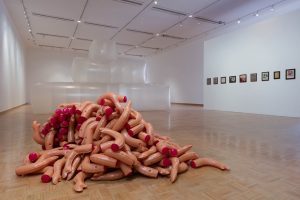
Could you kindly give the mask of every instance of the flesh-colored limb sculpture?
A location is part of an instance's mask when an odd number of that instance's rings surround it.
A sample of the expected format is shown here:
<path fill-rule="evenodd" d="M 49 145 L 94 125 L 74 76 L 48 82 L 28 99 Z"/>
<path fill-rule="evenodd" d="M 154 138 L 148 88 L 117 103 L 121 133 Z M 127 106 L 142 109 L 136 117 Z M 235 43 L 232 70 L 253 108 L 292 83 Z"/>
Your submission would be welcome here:
<path fill-rule="evenodd" d="M 210 166 L 223 170 L 229 170 L 229 167 L 226 165 L 213 159 L 209 158 L 197 158 L 199 159 L 192 160 L 190 164 L 192 168 L 196 168 L 206 166 Z"/>
<path fill-rule="evenodd" d="M 122 179 L 124 176 L 125 178 L 125 176 L 121 170 L 115 170 L 115 171 L 104 174 L 97 177 L 92 177 L 91 180 L 96 181 L 112 181 Z"/>
<path fill-rule="evenodd" d="M 29 164 L 21 166 L 16 168 L 15 173 L 16 171 L 16 175 L 21 176 L 33 173 L 42 169 L 56 161 L 58 158 L 58 156 L 54 156 L 43 160 L 42 161 Z"/>
<path fill-rule="evenodd" d="M 131 110 L 131 106 L 132 102 L 130 101 L 129 100 L 124 110 L 119 118 L 113 127 L 112 130 L 117 131 L 121 131 L 127 122 L 130 115 Z"/>
<path fill-rule="evenodd" d="M 33 137 L 32 135 L 33 140 L 37 142 L 38 144 L 43 145 L 44 145 L 44 140 L 41 136 L 40 131 L 40 125 L 37 121 L 33 121 L 32 125 L 33 133 Z"/>
<path fill-rule="evenodd" d="M 73 187 L 74 191 L 78 192 L 82 192 L 86 187 L 87 189 L 87 185 L 85 184 L 85 180 L 88 176 L 88 174 L 84 172 L 80 171 L 82 172 L 77 173 L 77 174 L 74 178 L 74 185 Z"/>
<path fill-rule="evenodd" d="M 177 157 L 173 157 L 171 158 L 170 158 L 172 165 L 172 167 L 170 173 L 170 179 L 173 184 L 176 180 L 178 172 L 179 164 L 179 159 Z"/>
<path fill-rule="evenodd" d="M 108 156 L 105 155 L 101 153 L 102 154 L 94 154 L 90 156 L 91 161 L 100 165 L 107 166 L 107 167 L 116 168 L 117 162 L 117 160 Z"/>
<path fill-rule="evenodd" d="M 161 161 L 164 157 L 164 155 L 159 152 L 157 152 L 151 155 L 143 161 L 143 164 L 146 166 L 152 165 Z"/>
<path fill-rule="evenodd" d="M 181 162 L 185 162 L 190 160 L 194 160 L 200 157 L 199 156 L 197 153 L 193 152 L 187 152 L 185 153 L 179 157 L 179 161 Z"/>
<path fill-rule="evenodd" d="M 58 160 L 54 163 L 54 169 L 53 167 L 54 172 L 52 178 L 52 183 L 55 185 L 59 182 L 61 181 L 61 176 L 62 170 L 66 161 L 66 160 L 64 157 Z"/>
<path fill-rule="evenodd" d="M 130 166 L 132 166 L 134 162 L 126 153 L 122 151 L 114 152 L 110 149 L 108 149 L 103 153 L 108 156 L 116 159 Z"/>
<path fill-rule="evenodd" d="M 150 147 L 147 151 L 146 151 L 142 153 L 137 157 L 139 160 L 143 160 L 150 156 L 151 155 L 157 152 L 157 150 L 155 146 Z"/>
<path fill-rule="evenodd" d="M 131 146 L 132 147 L 138 148 L 138 147 L 142 146 L 146 146 L 146 143 L 139 139 L 137 139 L 133 137 L 131 137 L 128 133 L 126 129 L 123 129 L 121 132 L 121 133 L 124 137 L 125 141 L 125 143 Z"/>
<path fill-rule="evenodd" d="M 144 124 L 138 124 L 138 125 L 133 127 L 130 129 L 128 129 L 128 134 L 133 137 L 134 136 L 138 134 L 142 131 L 144 130 Z"/>

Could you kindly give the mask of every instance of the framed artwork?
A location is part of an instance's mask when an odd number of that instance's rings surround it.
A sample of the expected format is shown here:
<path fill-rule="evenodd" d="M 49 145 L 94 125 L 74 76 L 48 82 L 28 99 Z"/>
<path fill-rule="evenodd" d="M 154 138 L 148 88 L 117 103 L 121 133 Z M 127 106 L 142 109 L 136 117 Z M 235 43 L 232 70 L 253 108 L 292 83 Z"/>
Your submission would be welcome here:
<path fill-rule="evenodd" d="M 286 80 L 295 79 L 296 77 L 296 69 L 286 69 Z"/>
<path fill-rule="evenodd" d="M 274 71 L 274 76 L 273 74 L 274 78 L 275 79 L 280 79 L 280 71 Z"/>
<path fill-rule="evenodd" d="M 218 77 L 214 77 L 213 80 L 213 84 L 218 84 Z"/>
<path fill-rule="evenodd" d="M 236 76 L 229 76 L 229 83 L 236 83 Z"/>
<path fill-rule="evenodd" d="M 269 72 L 262 72 L 261 77 L 262 81 L 269 81 Z"/>
<path fill-rule="evenodd" d="M 241 74 L 240 76 L 239 74 L 240 83 L 244 83 L 247 82 L 247 74 Z"/>
<path fill-rule="evenodd" d="M 211 78 L 207 78 L 207 85 L 211 85 Z"/>
<path fill-rule="evenodd" d="M 250 76 L 250 81 L 253 82 L 257 82 L 257 73 L 251 73 Z"/>
<path fill-rule="evenodd" d="M 221 82 L 220 80 L 221 84 L 226 84 L 226 77 L 221 77 Z"/>

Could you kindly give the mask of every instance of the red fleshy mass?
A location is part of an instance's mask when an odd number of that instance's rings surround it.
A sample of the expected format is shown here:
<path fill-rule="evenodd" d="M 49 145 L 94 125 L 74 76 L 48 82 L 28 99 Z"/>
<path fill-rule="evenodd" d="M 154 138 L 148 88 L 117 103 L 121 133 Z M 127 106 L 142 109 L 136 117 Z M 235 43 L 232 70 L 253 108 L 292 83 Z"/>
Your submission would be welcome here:
<path fill-rule="evenodd" d="M 32 161 L 32 163 L 36 162 L 36 161 L 38 158 L 38 156 L 36 152 L 33 152 L 29 154 L 29 159 L 31 163 Z"/>
<path fill-rule="evenodd" d="M 41 176 L 41 180 L 43 183 L 47 183 L 51 182 L 52 179 L 53 178 L 48 175 L 45 175 L 45 174 Z"/>

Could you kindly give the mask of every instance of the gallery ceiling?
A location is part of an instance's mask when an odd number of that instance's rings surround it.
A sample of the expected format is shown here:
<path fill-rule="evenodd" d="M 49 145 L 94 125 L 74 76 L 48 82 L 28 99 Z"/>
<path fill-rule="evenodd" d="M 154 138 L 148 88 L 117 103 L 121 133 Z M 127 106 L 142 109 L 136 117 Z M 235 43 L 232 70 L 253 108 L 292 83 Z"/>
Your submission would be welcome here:
<path fill-rule="evenodd" d="M 278 3 L 289 1 L 290 0 L 175 0 L 160 0 L 156 1 L 150 0 L 4 0 L 19 31 L 29 45 L 36 45 L 42 47 L 69 49 L 76 51 L 87 52 L 91 41 L 95 39 L 100 40 L 106 40 L 110 39 L 116 41 L 118 52 L 122 54 L 141 56 L 145 56 L 150 55 L 158 51 L 183 42 L 189 39 L 197 37 L 205 33 L 219 28 L 238 20 L 242 17 L 262 10 L 271 8 Z"/>

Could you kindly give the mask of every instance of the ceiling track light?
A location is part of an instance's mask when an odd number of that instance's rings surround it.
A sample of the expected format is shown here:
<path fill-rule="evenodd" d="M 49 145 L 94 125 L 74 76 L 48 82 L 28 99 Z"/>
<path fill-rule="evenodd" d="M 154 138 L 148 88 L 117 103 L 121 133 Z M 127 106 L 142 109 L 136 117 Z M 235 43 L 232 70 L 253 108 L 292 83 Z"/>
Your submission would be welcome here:
<path fill-rule="evenodd" d="M 192 18 L 194 16 L 191 14 L 187 16 L 190 18 Z"/>
<path fill-rule="evenodd" d="M 77 23 L 81 23 L 81 20 L 78 20 Z"/>
<path fill-rule="evenodd" d="M 154 1 L 154 4 L 157 5 L 158 5 L 158 1 Z"/>
<path fill-rule="evenodd" d="M 160 36 L 160 33 L 156 33 L 155 35 L 156 37 Z"/>
<path fill-rule="evenodd" d="M 256 17 L 260 17 L 259 16 L 258 10 L 255 15 Z"/>
<path fill-rule="evenodd" d="M 241 22 L 240 18 L 239 20 L 238 18 L 237 24 L 240 24 Z"/>

